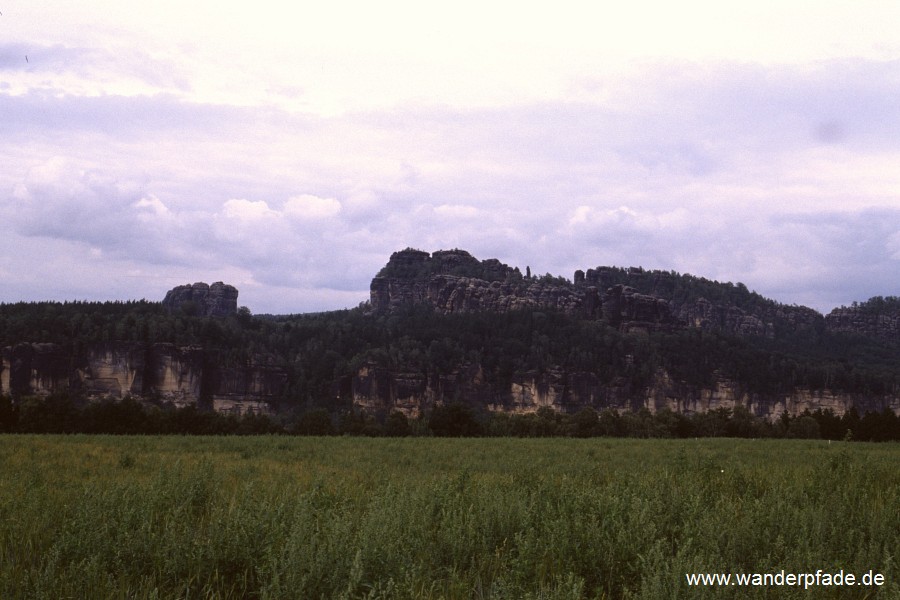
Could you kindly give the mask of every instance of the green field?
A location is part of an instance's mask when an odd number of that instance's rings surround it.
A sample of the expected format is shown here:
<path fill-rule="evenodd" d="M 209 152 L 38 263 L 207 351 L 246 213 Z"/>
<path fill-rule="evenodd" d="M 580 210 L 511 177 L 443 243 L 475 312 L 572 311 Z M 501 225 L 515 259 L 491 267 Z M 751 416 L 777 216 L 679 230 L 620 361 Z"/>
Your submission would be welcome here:
<path fill-rule="evenodd" d="M 900 598 L 900 445 L 776 440 L 649 440 L 218 437 L 0 436 L 0 598 L 819 598 Z M 686 572 L 775 573 L 836 571 L 883 574 L 886 583 L 879 587 L 688 587 Z"/>

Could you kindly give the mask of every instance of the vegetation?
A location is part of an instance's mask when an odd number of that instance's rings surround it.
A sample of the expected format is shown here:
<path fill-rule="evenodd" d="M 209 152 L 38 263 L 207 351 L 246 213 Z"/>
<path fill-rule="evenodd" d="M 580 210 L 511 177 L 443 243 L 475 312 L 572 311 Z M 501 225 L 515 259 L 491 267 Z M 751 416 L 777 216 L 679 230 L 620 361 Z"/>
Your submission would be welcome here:
<path fill-rule="evenodd" d="M 629 286 L 644 294 L 651 294 L 674 301 L 677 305 L 693 302 L 701 298 L 721 306 L 735 306 L 749 312 L 763 312 L 777 306 L 777 303 L 749 290 L 744 283 L 723 283 L 687 274 L 680 274 L 674 271 L 645 270 L 640 268 L 603 267 L 604 275 L 604 285 L 610 286 L 620 284 Z"/>
<path fill-rule="evenodd" d="M 0 591 L 2 598 L 555 598 L 896 598 L 900 592 L 900 570 L 896 550 L 900 545 L 898 446 L 795 441 L 485 440 L 252 437 L 248 438 L 45 436 L 0 437 Z M 875 571 L 885 576 L 884 587 L 828 588 L 689 588 L 684 574 L 696 572 L 776 572 L 781 571 Z"/>
<path fill-rule="evenodd" d="M 412 421 L 397 410 L 381 417 L 351 410 L 333 414 L 323 408 L 271 416 L 252 413 L 240 416 L 200 410 L 194 405 L 182 407 L 148 405 L 131 399 L 81 403 L 66 394 L 55 394 L 48 397 L 27 397 L 16 403 L 7 396 L 0 396 L 0 433 L 36 433 L 242 435 L 273 434 L 325 436 L 338 435 L 377 437 L 435 436 L 440 437 L 562 437 L 678 438 L 717 437 L 756 438 L 792 438 L 886 442 L 900 440 L 900 417 L 888 410 L 860 415 L 853 409 L 839 417 L 829 410 L 808 411 L 796 417 L 785 414 L 774 423 L 753 416 L 745 408 L 725 409 L 690 415 L 663 410 L 653 414 L 646 410 L 621 414 L 611 410 L 597 411 L 587 407 L 574 414 L 562 414 L 545 407 L 528 414 L 511 414 L 480 411 L 459 403 L 438 406 Z"/>
<path fill-rule="evenodd" d="M 732 380 L 749 393 L 777 395 L 801 388 L 877 396 L 900 393 L 900 351 L 891 344 L 860 336 L 801 331 L 774 338 L 737 338 L 697 329 L 629 335 L 598 321 L 582 321 L 551 310 L 526 310 L 495 314 L 436 314 L 426 307 L 410 307 L 401 314 L 368 314 L 364 308 L 319 314 L 254 317 L 247 311 L 225 319 L 191 316 L 182 311 L 166 312 L 157 302 L 97 302 L 0 304 L 0 345 L 11 347 L 21 342 L 57 344 L 61 354 L 74 360 L 92 344 L 123 343 L 166 343 L 202 346 L 210 364 L 241 366 L 253 360 L 284 368 L 288 378 L 278 408 L 290 418 L 321 410 L 330 412 L 334 429 L 341 430 L 337 420 L 351 409 L 349 400 L 335 401 L 335 389 L 344 389 L 363 365 L 422 375 L 423 379 L 446 376 L 475 365 L 481 368 L 486 386 L 505 391 L 516 378 L 540 377 L 554 368 L 589 376 L 600 385 L 616 384 L 640 394 L 662 368 L 675 380 L 695 389 L 712 386 L 720 376 Z M 27 389 L 13 391 L 21 415 L 42 408 L 36 399 L 26 408 Z M 153 432 L 187 432 L 184 428 L 160 426 Z M 93 431 L 97 429 L 72 425 L 74 431 Z M 388 414 L 376 415 L 382 427 Z M 70 399 L 76 407 L 83 403 L 78 397 Z"/>
<path fill-rule="evenodd" d="M 887 313 L 896 314 L 900 313 L 900 297 L 894 296 L 875 296 L 866 301 L 861 303 L 853 302 L 852 307 L 860 310 L 865 313 L 874 314 L 880 314 Z"/>

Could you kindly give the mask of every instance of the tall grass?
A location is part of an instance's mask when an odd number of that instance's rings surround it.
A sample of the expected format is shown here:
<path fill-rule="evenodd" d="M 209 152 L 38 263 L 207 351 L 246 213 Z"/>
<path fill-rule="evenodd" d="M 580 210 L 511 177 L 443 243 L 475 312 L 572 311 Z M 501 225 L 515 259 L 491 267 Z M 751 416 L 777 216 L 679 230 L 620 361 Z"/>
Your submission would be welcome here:
<path fill-rule="evenodd" d="M 0 598 L 900 598 L 900 450 L 899 446 L 794 441 L 497 439 L 235 438 L 2 436 L 0 440 Z M 888 582 L 880 588 L 688 588 L 683 575 L 690 572 L 775 572 L 804 571 L 882 572 Z"/>

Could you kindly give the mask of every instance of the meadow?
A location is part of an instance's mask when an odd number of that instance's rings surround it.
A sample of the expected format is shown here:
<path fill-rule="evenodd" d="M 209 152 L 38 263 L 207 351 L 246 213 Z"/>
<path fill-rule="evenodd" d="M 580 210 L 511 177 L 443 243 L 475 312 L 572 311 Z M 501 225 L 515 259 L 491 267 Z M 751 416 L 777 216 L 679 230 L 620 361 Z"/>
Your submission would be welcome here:
<path fill-rule="evenodd" d="M 900 445 L 794 440 L 477 439 L 306 437 L 201 437 L 0 435 L 0 598 L 549 598 L 900 598 Z M 686 572 L 741 573 L 813 572 L 817 570 L 883 574 L 884 584 L 877 587 L 693 587 L 686 585 Z"/>

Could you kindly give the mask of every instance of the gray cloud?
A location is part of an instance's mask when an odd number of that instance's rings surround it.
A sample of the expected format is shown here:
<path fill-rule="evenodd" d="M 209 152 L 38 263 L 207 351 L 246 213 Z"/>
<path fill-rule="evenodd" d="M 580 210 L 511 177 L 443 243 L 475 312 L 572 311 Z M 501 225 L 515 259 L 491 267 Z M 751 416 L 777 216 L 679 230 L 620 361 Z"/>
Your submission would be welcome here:
<path fill-rule="evenodd" d="M 149 280 L 165 285 L 230 277 L 242 282 L 242 301 L 258 312 L 297 312 L 353 305 L 366 298 L 369 280 L 393 251 L 410 245 L 428 250 L 462 246 L 475 254 L 570 277 L 575 269 L 607 264 L 669 269 L 743 283 L 781 301 L 806 303 L 822 310 L 871 295 L 897 293 L 894 274 L 900 250 L 900 213 L 886 208 L 894 202 L 900 123 L 898 63 L 849 61 L 806 69 L 727 64 L 699 67 L 681 64 L 650 67 L 618 88 L 612 99 L 467 110 L 425 106 L 324 118 L 278 110 L 195 104 L 173 95 L 76 97 L 36 91 L 16 96 L 0 93 L 0 197 L 3 201 L 2 231 L 19 239 L 84 253 L 84 280 L 96 278 L 96 288 L 123 272 L 117 293 L 142 296 Z M 14 269 L 13 248 L 5 247 L 0 269 Z M 27 294 L 26 278 L 16 288 Z"/>
<path fill-rule="evenodd" d="M 6 43 L 0 45 L 0 71 L 13 70 L 26 70 L 30 63 L 26 61 L 30 46 L 23 43 Z"/>
<path fill-rule="evenodd" d="M 112 95 L 87 97 L 83 96 L 61 95 L 52 90 L 43 90 L 15 96 L 0 93 L 0 108 L 5 116 L 0 122 L 0 130 L 10 135 L 33 133 L 37 131 L 71 135 L 72 132 L 87 131 L 111 136 L 121 140 L 132 140 L 138 136 L 157 136 L 162 133 L 188 136 L 207 135 L 241 122 L 249 117 L 256 121 L 260 120 L 259 115 L 248 115 L 251 111 L 232 107 L 203 105 L 187 102 L 171 94 L 131 96 Z"/>
<path fill-rule="evenodd" d="M 878 295 L 900 295 L 900 286 L 895 280 L 900 258 L 891 252 L 900 228 L 900 209 L 875 209 L 846 213 L 831 212 L 772 217 L 770 221 L 775 231 L 798 234 L 784 237 L 781 246 L 784 256 L 796 256 L 797 268 L 763 276 L 771 282 L 771 294 L 779 296 L 794 296 L 799 304 L 804 301 L 824 307 L 844 304 Z"/>
<path fill-rule="evenodd" d="M 185 91 L 189 89 L 186 75 L 173 60 L 155 57 L 136 47 L 122 47 L 115 49 L 91 47 L 74 47 L 61 44 L 48 44 L 16 42 L 12 43 L 0 43 L 0 71 L 17 71 L 47 75 L 71 74 L 84 80 L 105 82 L 115 78 L 130 79 L 161 90 L 166 89 Z M 52 87 L 51 83 L 43 82 L 40 87 Z"/>
<path fill-rule="evenodd" d="M 64 240 L 80 243 L 113 256 L 158 264 L 183 264 L 202 255 L 203 248 L 191 248 L 189 236 L 201 233 L 206 226 L 202 215 L 174 213 L 153 195 L 144 193 L 137 183 L 115 179 L 102 171 L 82 169 L 65 158 L 56 158 L 31 169 L 4 204 L 6 219 L 16 233 L 27 236 Z"/>

